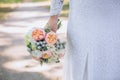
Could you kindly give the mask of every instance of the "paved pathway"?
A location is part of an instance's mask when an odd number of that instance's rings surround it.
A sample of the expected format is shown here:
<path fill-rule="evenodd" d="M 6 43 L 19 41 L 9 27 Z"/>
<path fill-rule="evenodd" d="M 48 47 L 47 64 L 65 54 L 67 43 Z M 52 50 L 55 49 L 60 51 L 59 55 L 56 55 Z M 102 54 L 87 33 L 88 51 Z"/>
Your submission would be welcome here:
<path fill-rule="evenodd" d="M 24 43 L 24 36 L 27 31 L 29 28 L 34 27 L 41 27 L 45 25 L 49 17 L 49 9 L 48 11 L 45 7 L 49 5 L 49 3 L 47 2 L 43 2 L 39 3 L 29 3 L 19 4 L 15 10 L 9 14 L 11 16 L 6 21 L 2 22 L 0 22 L 0 80 L 61 80 L 62 74 L 62 63 L 58 64 L 50 64 L 48 65 L 46 64 L 42 66 L 40 66 L 38 62 L 32 59 L 31 58 L 29 54 L 26 50 Z M 64 20 L 62 17 L 63 23 L 62 21 L 63 27 L 57 32 L 60 33 L 62 38 L 66 38 L 65 34 L 66 32 L 66 28 L 67 20 Z"/>

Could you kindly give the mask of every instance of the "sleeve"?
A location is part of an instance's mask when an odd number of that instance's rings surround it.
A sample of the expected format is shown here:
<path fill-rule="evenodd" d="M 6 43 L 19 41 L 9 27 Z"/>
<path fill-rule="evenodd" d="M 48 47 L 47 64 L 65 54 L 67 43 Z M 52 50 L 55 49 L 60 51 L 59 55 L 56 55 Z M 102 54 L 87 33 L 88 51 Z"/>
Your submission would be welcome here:
<path fill-rule="evenodd" d="M 63 5 L 64 0 L 51 0 L 50 13 L 51 17 L 53 15 L 57 15 L 61 12 Z"/>

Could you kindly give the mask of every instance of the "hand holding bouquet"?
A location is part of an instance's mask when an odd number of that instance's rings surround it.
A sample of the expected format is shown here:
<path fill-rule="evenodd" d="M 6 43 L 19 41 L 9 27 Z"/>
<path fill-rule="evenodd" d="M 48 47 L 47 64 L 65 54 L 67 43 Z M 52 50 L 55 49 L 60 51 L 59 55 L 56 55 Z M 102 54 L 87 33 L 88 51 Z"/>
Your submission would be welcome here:
<path fill-rule="evenodd" d="M 25 41 L 27 48 L 27 49 L 30 53 L 32 56 L 33 57 L 38 60 L 39 60 L 41 64 L 46 63 L 50 63 L 54 62 L 56 63 L 60 62 L 60 58 L 64 56 L 65 44 L 65 42 L 61 42 L 59 38 L 58 37 L 58 36 L 55 32 L 51 31 L 51 30 L 48 24 L 47 24 L 45 28 L 46 29 L 44 29 L 37 27 L 34 28 L 29 31 L 26 35 Z M 58 23 L 57 26 L 58 24 L 58 29 L 59 29 L 61 25 L 61 21 L 59 20 L 58 19 Z"/>

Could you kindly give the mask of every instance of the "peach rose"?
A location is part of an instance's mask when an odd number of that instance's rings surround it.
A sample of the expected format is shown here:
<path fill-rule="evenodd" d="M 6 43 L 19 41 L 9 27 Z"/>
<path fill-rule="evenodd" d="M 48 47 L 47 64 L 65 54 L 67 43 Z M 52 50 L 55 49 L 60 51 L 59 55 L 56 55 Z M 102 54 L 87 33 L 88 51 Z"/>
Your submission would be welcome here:
<path fill-rule="evenodd" d="M 52 45 L 56 43 L 57 41 L 57 37 L 56 33 L 55 33 L 51 31 L 52 32 L 50 32 L 47 34 L 45 39 L 48 44 L 52 44 Z"/>
<path fill-rule="evenodd" d="M 52 53 L 49 51 L 44 51 L 42 55 L 42 58 L 46 59 L 52 56 Z"/>
<path fill-rule="evenodd" d="M 32 38 L 36 40 L 42 40 L 45 36 L 45 31 L 41 29 L 35 29 L 32 33 Z"/>

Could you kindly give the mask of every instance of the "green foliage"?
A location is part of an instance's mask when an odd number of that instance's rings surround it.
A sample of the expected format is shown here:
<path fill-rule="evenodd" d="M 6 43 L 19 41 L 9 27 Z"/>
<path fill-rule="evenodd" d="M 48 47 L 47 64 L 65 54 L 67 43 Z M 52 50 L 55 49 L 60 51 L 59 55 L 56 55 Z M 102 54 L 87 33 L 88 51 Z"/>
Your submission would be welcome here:
<path fill-rule="evenodd" d="M 47 1 L 51 1 L 49 0 L 32 0 L 32 2 L 40 2 Z"/>
<path fill-rule="evenodd" d="M 61 13 L 61 17 L 68 17 L 69 9 L 69 5 L 68 1 L 65 1 L 65 5 L 64 3 L 63 8 Z"/>
<path fill-rule="evenodd" d="M 66 2 L 65 3 L 63 6 L 63 10 L 68 10 L 69 6 L 69 4 L 70 3 Z"/>
<path fill-rule="evenodd" d="M 22 2 L 24 0 L 0 0 L 0 3 L 15 3 Z"/>
<path fill-rule="evenodd" d="M 43 65 L 43 61 L 40 61 L 40 65 L 42 66 Z"/>
<path fill-rule="evenodd" d="M 27 0 L 4 0 L 0 0 L 0 3 L 15 3 L 24 2 Z M 29 0 L 26 1 L 32 2 L 38 2 L 45 1 L 49 1 L 47 0 Z"/>
<path fill-rule="evenodd" d="M 31 46 L 32 48 L 32 50 L 36 50 L 36 46 L 33 42 Z"/>
<path fill-rule="evenodd" d="M 13 9 L 9 7 L 0 7 L 0 20 L 5 20 L 7 17 L 7 13 L 11 12 L 12 10 L 13 12 Z"/>
<path fill-rule="evenodd" d="M 58 24 L 57 22 L 58 28 L 59 29 L 62 25 L 62 24 L 60 19 L 58 19 Z"/>
<path fill-rule="evenodd" d="M 25 42 L 26 46 L 29 45 L 30 41 L 28 40 L 30 39 L 29 35 L 26 35 L 25 38 Z"/>

